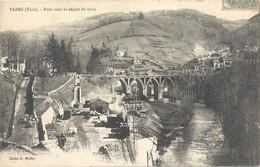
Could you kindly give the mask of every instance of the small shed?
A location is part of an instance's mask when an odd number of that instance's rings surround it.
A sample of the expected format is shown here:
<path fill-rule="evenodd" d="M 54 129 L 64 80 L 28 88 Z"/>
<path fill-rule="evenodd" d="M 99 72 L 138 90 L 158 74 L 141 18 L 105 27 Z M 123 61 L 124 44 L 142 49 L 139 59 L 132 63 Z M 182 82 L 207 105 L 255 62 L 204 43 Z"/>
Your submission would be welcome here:
<path fill-rule="evenodd" d="M 72 117 L 73 109 L 67 109 L 64 111 L 63 120 L 71 119 L 70 118 Z"/>
<path fill-rule="evenodd" d="M 90 99 L 89 104 L 90 110 L 100 112 L 98 113 L 103 113 L 107 111 L 109 108 L 109 103 L 99 98 L 96 98 L 91 100 Z"/>

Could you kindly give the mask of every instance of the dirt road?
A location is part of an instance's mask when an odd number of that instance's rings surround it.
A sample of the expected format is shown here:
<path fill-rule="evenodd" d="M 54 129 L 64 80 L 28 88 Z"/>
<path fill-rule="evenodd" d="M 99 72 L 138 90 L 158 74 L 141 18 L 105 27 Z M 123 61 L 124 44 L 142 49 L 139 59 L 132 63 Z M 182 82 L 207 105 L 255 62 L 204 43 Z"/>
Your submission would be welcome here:
<path fill-rule="evenodd" d="M 34 121 L 27 119 L 25 114 L 28 107 L 26 107 L 27 98 L 25 97 L 27 96 L 26 92 L 27 86 L 31 78 L 27 77 L 22 80 L 20 87 L 19 86 L 18 91 L 15 103 L 15 109 L 13 127 L 12 134 L 8 140 L 16 143 L 19 145 L 24 145 L 30 147 L 31 147 L 38 143 L 38 134 L 36 125 L 35 121 Z"/>

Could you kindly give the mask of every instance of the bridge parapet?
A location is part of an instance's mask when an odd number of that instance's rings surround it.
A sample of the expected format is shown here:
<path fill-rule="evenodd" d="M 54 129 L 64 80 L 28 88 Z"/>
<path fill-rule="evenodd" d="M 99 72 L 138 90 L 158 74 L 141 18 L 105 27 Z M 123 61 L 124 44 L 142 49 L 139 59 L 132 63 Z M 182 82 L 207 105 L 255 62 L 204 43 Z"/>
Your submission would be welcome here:
<path fill-rule="evenodd" d="M 136 75 L 132 74 L 131 76 L 131 74 L 125 75 L 127 74 L 117 75 L 109 75 L 105 74 L 101 75 L 85 74 L 81 74 L 81 75 L 86 77 L 101 78 L 101 77 L 106 78 L 142 78 L 159 77 L 168 77 L 185 76 L 204 76 L 207 74 L 203 73 L 192 73 L 190 74 L 161 74 L 145 75 Z"/>

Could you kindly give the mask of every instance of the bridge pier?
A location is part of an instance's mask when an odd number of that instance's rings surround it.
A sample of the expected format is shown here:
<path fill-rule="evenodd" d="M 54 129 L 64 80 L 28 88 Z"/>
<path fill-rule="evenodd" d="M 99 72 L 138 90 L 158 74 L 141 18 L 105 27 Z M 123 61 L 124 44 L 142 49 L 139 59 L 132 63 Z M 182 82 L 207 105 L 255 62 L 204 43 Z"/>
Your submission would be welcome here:
<path fill-rule="evenodd" d="M 142 94 L 146 96 L 147 98 L 147 85 L 144 85 Z"/>
<path fill-rule="evenodd" d="M 111 80 L 110 85 L 110 93 L 114 93 L 115 91 L 115 87 L 113 83 L 112 82 Z"/>
<path fill-rule="evenodd" d="M 160 84 L 158 86 L 158 100 L 161 99 L 162 99 L 163 95 L 162 97 L 163 93 L 163 86 L 164 85 Z"/>
<path fill-rule="evenodd" d="M 131 93 L 131 87 L 132 86 L 128 85 L 126 87 L 126 93 L 129 94 Z"/>

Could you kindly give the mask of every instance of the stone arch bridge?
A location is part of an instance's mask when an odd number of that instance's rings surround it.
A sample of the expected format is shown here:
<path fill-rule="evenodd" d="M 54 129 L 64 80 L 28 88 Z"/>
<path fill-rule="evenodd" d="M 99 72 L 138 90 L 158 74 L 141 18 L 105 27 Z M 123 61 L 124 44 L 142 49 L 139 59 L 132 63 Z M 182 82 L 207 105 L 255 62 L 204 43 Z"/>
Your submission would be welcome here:
<path fill-rule="evenodd" d="M 147 97 L 153 96 L 155 100 L 156 99 L 162 99 L 163 97 L 176 98 L 186 95 L 193 96 L 197 96 L 203 94 L 204 88 L 205 74 L 174 74 L 170 75 L 121 75 L 115 76 L 101 75 L 103 76 L 93 75 L 89 77 L 99 77 L 103 78 L 110 79 L 111 91 L 115 92 L 117 87 L 120 86 L 122 93 L 138 93 L 139 95 L 143 95 Z"/>

